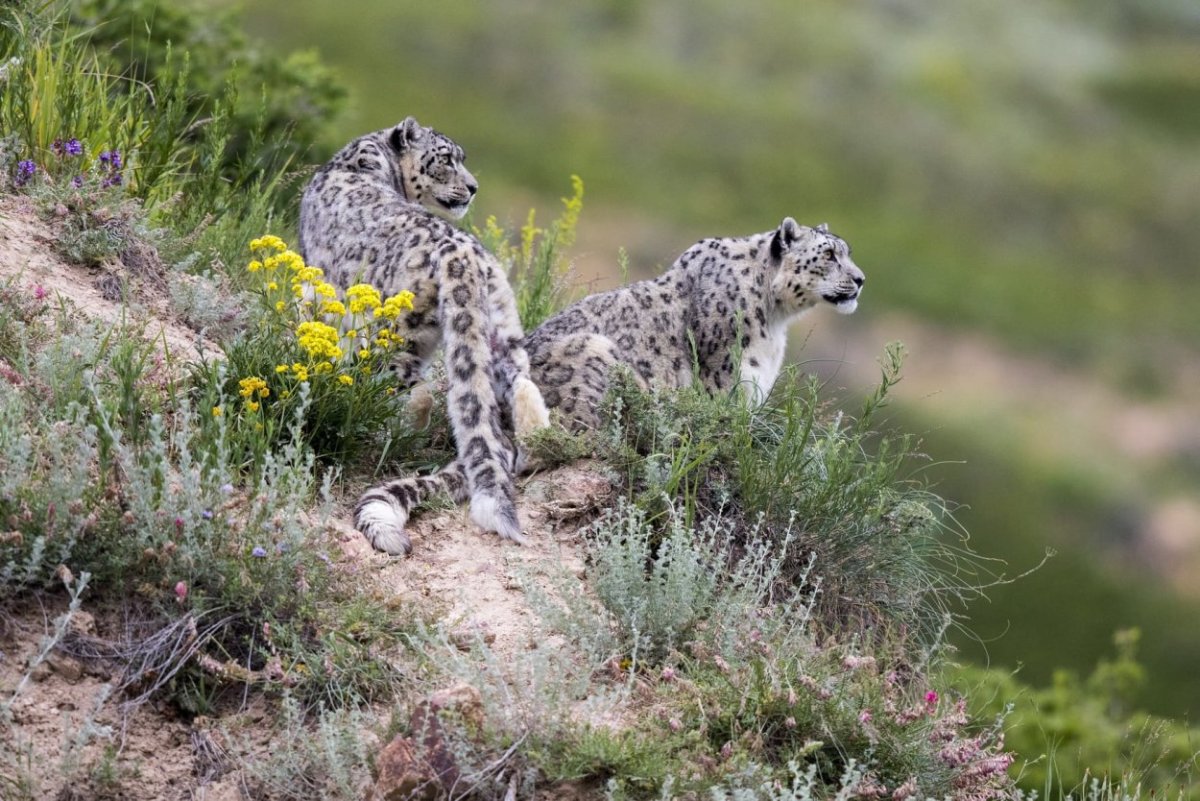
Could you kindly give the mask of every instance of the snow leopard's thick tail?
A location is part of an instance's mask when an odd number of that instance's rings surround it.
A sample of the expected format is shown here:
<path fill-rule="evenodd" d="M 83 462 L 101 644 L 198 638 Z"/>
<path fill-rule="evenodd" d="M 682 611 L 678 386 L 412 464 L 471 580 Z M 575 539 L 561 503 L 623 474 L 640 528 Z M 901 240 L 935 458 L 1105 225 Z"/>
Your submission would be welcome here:
<path fill-rule="evenodd" d="M 487 257 L 479 245 L 475 251 L 459 243 L 440 249 L 441 288 L 439 300 L 446 369 L 448 381 L 447 408 L 457 448 L 458 460 L 470 497 L 471 517 L 477 525 L 506 539 L 523 543 L 515 502 L 513 479 L 516 457 L 513 441 L 504 429 L 501 402 L 493 382 L 492 362 L 494 358 L 488 287 L 479 265 Z"/>
<path fill-rule="evenodd" d="M 354 510 L 356 527 L 363 533 L 374 548 L 395 555 L 409 554 L 412 544 L 405 528 L 412 511 L 418 504 L 438 494 L 448 494 L 457 504 L 468 498 L 466 478 L 457 459 L 433 474 L 396 479 L 372 488 L 362 495 Z"/>

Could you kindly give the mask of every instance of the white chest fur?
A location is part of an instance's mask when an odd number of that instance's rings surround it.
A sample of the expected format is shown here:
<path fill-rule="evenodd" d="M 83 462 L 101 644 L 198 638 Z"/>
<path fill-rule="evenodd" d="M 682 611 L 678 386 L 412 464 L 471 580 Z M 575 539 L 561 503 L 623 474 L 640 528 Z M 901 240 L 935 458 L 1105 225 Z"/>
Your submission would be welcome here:
<path fill-rule="evenodd" d="M 752 341 L 742 353 L 740 381 L 747 394 L 747 401 L 753 405 L 759 405 L 765 401 L 779 375 L 786 348 L 786 325 L 776 325 L 769 329 L 767 337 Z"/>

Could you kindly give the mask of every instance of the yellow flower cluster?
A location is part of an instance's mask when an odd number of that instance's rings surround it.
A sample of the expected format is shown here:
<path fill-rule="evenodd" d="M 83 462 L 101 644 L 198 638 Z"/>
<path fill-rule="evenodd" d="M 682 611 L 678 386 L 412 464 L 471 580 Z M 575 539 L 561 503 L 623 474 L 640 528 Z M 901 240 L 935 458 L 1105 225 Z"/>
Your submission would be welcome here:
<path fill-rule="evenodd" d="M 244 398 L 249 399 L 256 395 L 261 398 L 269 397 L 270 391 L 264 379 L 257 377 L 249 377 L 239 380 L 239 394 Z"/>
<path fill-rule="evenodd" d="M 333 360 L 340 359 L 344 352 L 339 346 L 340 336 L 338 330 L 327 324 L 317 321 L 307 321 L 300 323 L 296 330 L 298 344 L 305 350 L 311 359 L 316 360 L 328 359 Z"/>
<path fill-rule="evenodd" d="M 349 301 L 349 309 L 352 314 L 360 314 L 369 310 L 373 311 L 382 307 L 382 301 L 379 291 L 369 284 L 356 284 L 346 290 L 346 296 Z"/>
<path fill-rule="evenodd" d="M 396 326 L 404 312 L 413 310 L 414 294 L 406 290 L 386 298 L 373 286 L 361 282 L 347 289 L 343 298 L 333 285 L 324 281 L 321 268 L 307 264 L 278 237 L 269 235 L 254 239 L 249 245 L 255 259 L 246 268 L 252 273 L 263 272 L 262 295 L 265 308 L 270 310 L 266 324 L 290 330 L 298 359 L 292 363 L 281 363 L 274 367 L 275 382 L 284 381 L 276 396 L 288 398 L 296 385 L 328 375 L 338 388 L 355 386 L 361 378 L 372 375 L 375 361 L 385 364 L 391 353 L 405 343 Z M 259 398 L 267 398 L 265 380 L 252 376 L 239 382 L 247 408 L 257 412 Z"/>
<path fill-rule="evenodd" d="M 413 303 L 414 297 L 413 293 L 407 290 L 402 290 L 401 292 L 386 299 L 383 303 L 381 307 L 374 310 L 374 316 L 378 317 L 381 316 L 388 320 L 395 320 L 404 311 L 409 311 L 413 309 Z"/>
<path fill-rule="evenodd" d="M 254 398 L 265 399 L 270 395 L 270 390 L 265 380 L 256 376 L 244 378 L 239 381 L 239 393 L 245 401 L 245 408 L 252 413 L 258 411 L 260 407 L 260 402 Z M 218 416 L 215 408 L 213 416 Z"/>
<path fill-rule="evenodd" d="M 286 251 L 287 245 L 279 237 L 272 235 L 264 235 L 263 237 L 257 238 L 251 241 L 250 246 L 250 251 L 267 250 L 274 250 L 278 252 Z"/>

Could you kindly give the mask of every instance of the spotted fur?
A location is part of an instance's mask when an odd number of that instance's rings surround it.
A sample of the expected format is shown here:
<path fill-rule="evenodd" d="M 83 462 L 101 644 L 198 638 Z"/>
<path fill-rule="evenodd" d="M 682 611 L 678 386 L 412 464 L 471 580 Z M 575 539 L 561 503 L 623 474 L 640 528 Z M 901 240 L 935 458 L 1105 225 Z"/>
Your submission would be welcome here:
<path fill-rule="evenodd" d="M 593 428 L 599 424 L 599 406 L 607 391 L 613 366 L 626 365 L 643 387 L 678 388 L 690 385 L 695 375 L 710 392 L 732 390 L 738 382 L 748 403 L 761 404 L 774 385 L 782 366 L 788 325 L 804 312 L 824 303 L 847 315 L 855 310 L 866 277 L 850 258 L 850 246 L 822 225 L 810 229 L 786 217 L 777 229 L 746 237 L 702 240 L 684 252 L 662 276 L 583 299 L 540 325 L 523 343 L 530 360 L 530 373 L 548 407 L 560 411 L 564 424 L 573 431 Z M 428 482 L 408 486 L 412 493 L 407 510 L 433 494 L 450 490 L 457 465 L 450 465 L 447 486 Z"/>
<path fill-rule="evenodd" d="M 826 302 L 847 315 L 855 310 L 865 277 L 850 257 L 850 247 L 823 225 L 809 229 L 788 217 L 775 230 L 742 238 L 705 239 L 690 248 L 660 277 L 585 298 L 544 323 L 527 337 L 524 345 L 531 361 L 531 374 L 549 408 L 559 408 L 570 426 L 577 429 L 596 426 L 598 406 L 608 388 L 609 373 L 615 364 L 625 364 L 644 387 L 683 387 L 691 384 L 694 374 L 708 391 L 730 390 L 739 381 L 749 402 L 760 403 L 772 389 L 782 366 L 788 324 L 809 309 Z"/>
<path fill-rule="evenodd" d="M 510 540 L 522 541 L 514 500 L 513 477 L 517 454 L 506 421 L 511 418 L 545 425 L 546 410 L 528 377 L 528 359 L 521 346 L 522 332 L 512 292 L 502 266 L 475 238 L 432 212 L 459 218 L 465 213 L 479 186 L 464 164 L 465 153 L 454 141 L 409 117 L 397 126 L 357 138 L 336 154 L 310 181 L 301 201 L 300 244 L 306 262 L 322 267 L 332 280 L 344 286 L 359 282 L 371 283 L 387 296 L 406 289 L 414 293 L 413 308 L 398 324 L 406 346 L 392 366 L 405 386 L 417 384 L 439 347 L 444 350 L 448 380 L 448 411 L 457 446 L 457 484 L 441 482 L 438 489 L 471 500 L 471 515 L 477 524 Z M 410 495 L 391 481 L 366 492 L 355 507 L 356 524 L 376 548 L 392 553 L 406 553 L 412 548 L 404 529 Z M 503 409 L 493 381 L 498 358 L 514 373 L 510 381 L 529 408 Z"/>

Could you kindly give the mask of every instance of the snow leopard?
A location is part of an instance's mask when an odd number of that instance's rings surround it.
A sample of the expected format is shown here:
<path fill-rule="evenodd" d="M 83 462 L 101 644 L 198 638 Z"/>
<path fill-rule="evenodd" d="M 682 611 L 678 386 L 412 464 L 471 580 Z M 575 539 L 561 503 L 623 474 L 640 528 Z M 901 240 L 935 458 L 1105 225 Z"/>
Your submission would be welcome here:
<path fill-rule="evenodd" d="M 465 150 L 449 137 L 408 117 L 395 126 L 355 138 L 318 170 L 303 192 L 300 210 L 300 249 L 305 262 L 322 268 L 333 281 L 345 287 L 358 282 L 370 283 L 386 295 L 409 289 L 413 294 L 413 308 L 401 321 L 404 349 L 391 366 L 403 387 L 418 384 L 440 346 L 449 383 L 447 404 L 465 490 L 471 501 L 471 518 L 482 528 L 509 540 L 523 541 L 512 488 L 517 455 L 513 434 L 548 422 L 548 414 L 537 388 L 530 380 L 516 303 L 503 266 L 475 237 L 443 218 L 459 219 L 466 213 L 479 188 L 477 181 L 465 165 Z M 376 548 L 393 554 L 408 553 L 412 547 L 401 523 L 396 525 L 392 496 L 376 487 L 364 493 L 355 508 L 356 525 Z M 493 363 L 499 358 L 513 374 L 504 399 L 496 394 Z"/>
<path fill-rule="evenodd" d="M 823 223 L 809 228 L 786 216 L 776 229 L 744 237 L 704 239 L 686 250 L 662 276 L 584 298 L 544 322 L 523 340 L 532 378 L 547 405 L 570 431 L 593 429 L 600 424 L 600 409 L 615 367 L 624 365 L 642 388 L 683 388 L 698 380 L 708 392 L 741 391 L 746 402 L 757 405 L 765 401 L 781 372 L 789 323 L 819 305 L 829 305 L 842 315 L 855 312 L 866 278 L 852 259 L 850 246 Z M 425 498 L 444 492 L 460 502 L 466 493 L 465 470 L 458 460 L 435 474 L 399 479 L 384 486 L 396 503 L 397 518 L 406 521 L 411 510 Z M 517 367 L 501 359 L 496 363 L 498 392 L 511 391 Z"/>

